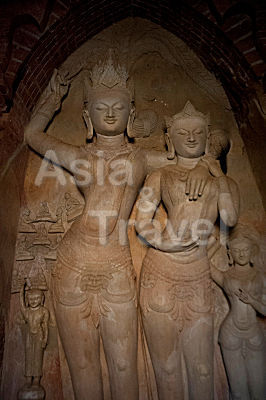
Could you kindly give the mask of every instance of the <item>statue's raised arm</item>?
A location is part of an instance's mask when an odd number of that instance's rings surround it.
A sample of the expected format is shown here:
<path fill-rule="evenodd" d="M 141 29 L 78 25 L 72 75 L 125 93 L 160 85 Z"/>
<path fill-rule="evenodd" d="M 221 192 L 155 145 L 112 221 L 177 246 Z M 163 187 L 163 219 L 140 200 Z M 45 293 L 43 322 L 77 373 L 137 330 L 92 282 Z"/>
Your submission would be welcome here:
<path fill-rule="evenodd" d="M 79 148 L 75 146 L 67 144 L 51 136 L 44 132 L 54 115 L 60 108 L 63 97 L 67 94 L 69 86 L 69 82 L 66 77 L 61 75 L 56 69 L 48 85 L 37 104 L 29 123 L 25 130 L 25 140 L 36 152 L 49 158 L 53 162 L 57 163 L 69 170 L 72 161 L 79 158 Z M 49 152 L 49 157 L 46 153 L 50 150 L 54 150 Z"/>

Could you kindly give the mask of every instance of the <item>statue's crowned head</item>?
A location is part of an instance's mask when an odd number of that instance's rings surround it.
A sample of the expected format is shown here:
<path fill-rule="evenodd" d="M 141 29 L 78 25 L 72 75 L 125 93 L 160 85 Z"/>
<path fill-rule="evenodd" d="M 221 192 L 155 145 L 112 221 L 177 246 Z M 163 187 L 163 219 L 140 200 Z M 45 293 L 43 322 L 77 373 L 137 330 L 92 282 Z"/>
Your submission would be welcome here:
<path fill-rule="evenodd" d="M 239 265 L 245 265 L 249 263 L 254 264 L 254 258 L 259 252 L 259 242 L 260 238 L 257 231 L 251 226 L 238 223 L 236 227 L 232 231 L 229 238 L 229 250 L 232 257 L 233 262 L 237 263 Z"/>
<path fill-rule="evenodd" d="M 30 288 L 26 293 L 26 298 L 25 296 L 26 303 L 29 307 L 34 309 L 42 305 L 43 305 L 44 299 L 44 294 L 42 290 L 37 288 Z"/>
<path fill-rule="evenodd" d="M 128 86 L 128 74 L 125 66 L 119 65 L 114 59 L 112 52 L 110 51 L 107 59 L 96 64 L 92 69 L 90 75 L 91 85 L 85 85 L 85 102 L 86 108 L 84 114 L 84 118 L 88 128 L 89 137 L 92 137 L 94 127 L 96 133 L 108 136 L 114 136 L 123 133 L 127 127 L 130 132 L 129 121 L 130 123 L 130 116 L 134 110 L 132 106 L 132 96 Z"/>
<path fill-rule="evenodd" d="M 187 101 L 182 111 L 176 114 L 172 117 L 166 117 L 167 132 L 166 136 L 168 147 L 173 147 L 169 149 L 174 157 L 174 153 L 185 158 L 197 158 L 203 155 L 206 149 L 206 144 L 208 135 L 209 115 L 206 115 L 197 110 L 190 101 Z"/>

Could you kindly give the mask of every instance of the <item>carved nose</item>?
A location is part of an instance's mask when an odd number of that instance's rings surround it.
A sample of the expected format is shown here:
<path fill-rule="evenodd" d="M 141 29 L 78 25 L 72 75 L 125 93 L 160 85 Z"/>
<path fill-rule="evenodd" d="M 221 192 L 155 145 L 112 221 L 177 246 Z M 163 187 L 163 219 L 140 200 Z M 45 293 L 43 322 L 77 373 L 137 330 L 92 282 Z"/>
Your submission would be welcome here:
<path fill-rule="evenodd" d="M 112 116 L 113 118 L 114 114 L 112 107 L 109 107 L 107 113 L 107 117 L 111 118 Z"/>
<path fill-rule="evenodd" d="M 188 136 L 188 141 L 190 142 L 194 142 L 195 140 L 195 136 L 191 131 Z"/>

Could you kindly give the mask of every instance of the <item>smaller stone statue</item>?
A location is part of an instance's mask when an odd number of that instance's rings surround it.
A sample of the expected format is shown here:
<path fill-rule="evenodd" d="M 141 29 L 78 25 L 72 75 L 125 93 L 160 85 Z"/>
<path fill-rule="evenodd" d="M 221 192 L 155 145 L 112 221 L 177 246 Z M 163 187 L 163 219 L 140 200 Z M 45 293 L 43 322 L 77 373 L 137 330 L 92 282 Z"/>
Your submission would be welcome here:
<path fill-rule="evenodd" d="M 45 397 L 45 390 L 40 384 L 42 374 L 43 358 L 44 350 L 47 344 L 48 336 L 48 331 L 49 311 L 44 305 L 44 299 L 45 299 L 43 290 L 33 287 L 28 280 L 21 288 L 20 293 L 20 300 L 21 312 L 26 325 L 25 360 L 25 371 L 26 383 L 18 393 L 18 400 L 29 400 L 33 399 L 38 400 L 43 400 Z"/>
<path fill-rule="evenodd" d="M 211 266 L 211 274 L 213 279 L 218 285 L 222 287 L 226 294 L 230 304 L 230 310 L 221 327 L 219 338 L 230 388 L 233 400 L 251 400 L 253 399 L 262 400 L 266 398 L 266 383 L 265 379 L 266 369 L 266 349 L 264 336 L 256 317 L 256 312 L 266 316 L 265 285 L 265 275 L 263 274 L 254 267 L 254 258 L 258 252 L 258 244 L 259 238 L 255 231 L 251 227 L 239 224 L 233 231 L 229 240 L 229 259 L 232 266 L 227 271 L 223 272 L 214 267 L 214 265 Z"/>

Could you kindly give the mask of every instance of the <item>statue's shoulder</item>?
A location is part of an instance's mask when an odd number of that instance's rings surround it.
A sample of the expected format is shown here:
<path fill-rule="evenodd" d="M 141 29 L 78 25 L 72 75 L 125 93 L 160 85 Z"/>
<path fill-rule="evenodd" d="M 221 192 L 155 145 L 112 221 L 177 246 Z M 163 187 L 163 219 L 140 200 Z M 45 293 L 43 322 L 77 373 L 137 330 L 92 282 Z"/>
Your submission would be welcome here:
<path fill-rule="evenodd" d="M 86 159 L 90 153 L 91 154 L 94 150 L 94 144 L 92 143 L 86 143 L 86 144 L 79 146 L 79 149 L 82 157 L 83 155 Z"/>
<path fill-rule="evenodd" d="M 138 163 L 138 164 L 145 165 L 146 165 L 146 158 L 144 149 L 140 147 L 129 143 L 128 145 L 127 145 L 130 152 L 129 155 L 129 159 Z"/>

